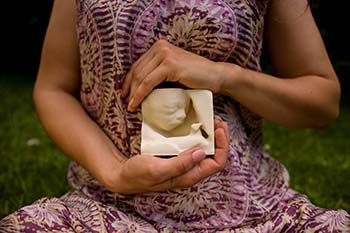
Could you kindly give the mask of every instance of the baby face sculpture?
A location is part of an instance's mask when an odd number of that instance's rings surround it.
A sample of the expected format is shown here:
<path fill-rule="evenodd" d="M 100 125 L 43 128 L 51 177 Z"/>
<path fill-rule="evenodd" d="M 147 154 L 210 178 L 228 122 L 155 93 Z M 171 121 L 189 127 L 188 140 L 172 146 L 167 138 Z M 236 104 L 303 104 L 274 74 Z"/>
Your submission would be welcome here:
<path fill-rule="evenodd" d="M 207 90 L 186 90 L 178 88 L 165 88 L 163 89 L 156 89 L 142 102 L 142 112 L 143 118 L 141 136 L 141 154 L 146 154 L 160 156 L 174 156 L 187 149 L 197 146 L 201 147 L 209 155 L 214 154 L 214 139 L 213 112 L 212 93 Z"/>
<path fill-rule="evenodd" d="M 143 103 L 142 108 L 143 117 L 144 121 L 152 126 L 160 129 L 166 131 L 170 131 L 182 124 L 183 124 L 187 116 L 191 101 L 185 90 L 181 89 L 158 89 L 151 93 Z"/>

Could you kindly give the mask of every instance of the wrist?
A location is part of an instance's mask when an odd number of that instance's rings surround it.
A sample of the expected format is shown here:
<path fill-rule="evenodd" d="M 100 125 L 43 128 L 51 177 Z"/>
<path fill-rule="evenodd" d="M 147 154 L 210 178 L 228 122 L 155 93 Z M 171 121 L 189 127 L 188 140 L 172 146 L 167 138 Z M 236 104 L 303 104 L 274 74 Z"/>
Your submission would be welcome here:
<path fill-rule="evenodd" d="M 121 178 L 120 180 L 122 168 L 125 161 L 124 159 L 120 159 L 117 157 L 112 158 L 107 165 L 104 167 L 100 169 L 100 173 L 99 178 L 100 182 L 110 191 L 119 193 L 121 189 L 122 185 Z"/>
<path fill-rule="evenodd" d="M 245 85 L 246 80 L 244 77 L 245 73 L 244 72 L 244 68 L 238 65 L 230 63 L 224 62 L 220 62 L 221 67 L 221 71 L 219 75 L 219 79 L 221 80 L 221 84 L 219 89 L 218 92 L 219 94 L 235 98 L 237 91 L 238 90 Z"/>

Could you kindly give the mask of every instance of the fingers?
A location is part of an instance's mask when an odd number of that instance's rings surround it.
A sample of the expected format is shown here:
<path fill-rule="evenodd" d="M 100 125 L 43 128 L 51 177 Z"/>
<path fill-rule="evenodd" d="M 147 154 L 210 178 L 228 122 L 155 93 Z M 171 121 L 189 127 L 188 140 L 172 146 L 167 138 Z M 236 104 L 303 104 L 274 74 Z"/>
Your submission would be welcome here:
<path fill-rule="evenodd" d="M 163 66 L 160 66 L 161 60 L 160 56 L 153 56 L 152 58 L 152 53 L 150 53 L 140 59 L 137 63 L 133 65 L 131 69 L 128 73 L 124 81 L 122 90 L 121 95 L 124 98 L 128 96 L 128 100 L 129 104 L 128 107 L 128 111 L 135 111 L 137 107 L 148 94 L 159 84 L 165 79 L 166 75 L 166 71 Z"/>
<path fill-rule="evenodd" d="M 216 118 L 214 120 L 214 126 L 215 130 L 217 128 L 223 128 L 225 132 L 227 138 L 230 140 L 229 132 L 227 123 L 226 122 Z"/>
<path fill-rule="evenodd" d="M 215 156 L 212 158 L 205 158 L 205 154 L 203 150 L 198 148 L 193 148 L 181 153 L 176 157 L 168 159 L 164 159 L 152 156 L 143 155 L 139 155 L 131 158 L 125 162 L 117 181 L 118 187 L 117 192 L 127 194 L 161 191 L 172 189 L 191 187 L 203 179 L 212 175 L 224 168 L 228 154 L 228 145 L 229 141 L 227 124 L 225 122 L 215 121 L 215 129 L 216 147 Z"/>
<path fill-rule="evenodd" d="M 215 121 L 216 131 L 215 129 L 216 147 L 215 156 L 212 158 L 203 158 L 199 159 L 197 163 L 194 163 L 192 167 L 190 166 L 185 169 L 181 169 L 179 163 L 178 172 L 171 174 L 175 176 L 173 176 L 163 182 L 153 186 L 152 189 L 154 191 L 158 191 L 177 188 L 184 188 L 192 186 L 197 183 L 203 179 L 212 175 L 216 173 L 224 168 L 227 160 L 229 143 L 229 137 L 227 123 L 218 120 Z M 176 176 L 177 173 L 182 175 Z M 192 158 L 193 160 L 193 153 Z"/>
<path fill-rule="evenodd" d="M 193 148 L 181 153 L 176 157 L 167 160 L 163 160 L 164 162 L 161 166 L 164 174 L 158 174 L 164 177 L 165 180 L 174 177 L 180 176 L 191 170 L 193 168 L 198 165 L 203 169 L 203 174 L 199 177 L 200 179 L 212 174 L 222 169 L 225 165 L 227 159 L 229 143 L 228 130 L 227 123 L 222 121 L 217 120 L 215 123 L 216 126 L 215 133 L 216 148 L 214 157 L 212 158 L 205 159 L 206 155 L 204 151 L 198 148 Z"/>
<path fill-rule="evenodd" d="M 228 131 L 228 127 L 226 122 L 216 120 L 215 123 L 216 127 L 215 132 L 215 154 L 213 158 L 220 167 L 224 167 L 225 163 L 226 163 L 229 147 L 229 143 L 230 139 Z"/>
<path fill-rule="evenodd" d="M 201 161 L 183 177 L 178 177 L 178 185 L 180 186 L 184 185 L 188 185 L 188 179 L 192 180 L 196 183 L 203 179 L 212 175 L 224 169 L 227 159 L 228 153 L 229 137 L 228 139 L 227 123 L 218 121 L 216 124 L 215 137 L 216 145 L 215 154 L 213 158 L 208 158 Z M 180 180 L 185 178 L 185 181 Z M 174 180 L 173 183 L 177 183 Z"/>
<path fill-rule="evenodd" d="M 131 90 L 132 83 L 136 75 L 136 77 L 140 77 L 140 75 L 146 75 L 152 71 L 152 67 L 155 67 L 159 65 L 159 63 L 156 58 L 155 54 L 154 54 L 152 49 L 150 49 L 137 60 L 131 67 L 129 72 L 124 80 L 121 95 L 123 98 L 127 97 L 127 96 Z"/>
<path fill-rule="evenodd" d="M 161 167 L 160 171 L 158 175 L 164 179 L 162 181 L 168 180 L 174 177 L 176 177 L 184 174 L 193 168 L 196 164 L 205 159 L 206 154 L 205 153 L 202 149 L 197 148 L 193 148 L 179 154 L 178 156 L 168 159 L 161 159 L 160 163 L 157 166 Z"/>
<path fill-rule="evenodd" d="M 128 103 L 129 101 L 128 110 L 131 111 L 135 111 L 137 107 L 142 101 L 152 90 L 155 87 L 163 81 L 168 79 L 170 75 L 169 74 L 173 73 L 168 61 L 169 54 L 174 54 L 173 50 L 177 48 L 166 41 L 159 40 L 143 55 L 133 64 L 124 81 L 122 90 L 121 95 L 124 98 L 128 97 Z"/>
<path fill-rule="evenodd" d="M 148 64 L 139 68 L 134 68 L 136 69 L 132 72 L 136 74 L 134 75 L 133 76 L 133 80 L 130 87 L 129 95 L 128 100 L 130 100 L 129 103 L 131 102 L 135 102 L 135 92 L 137 92 L 142 84 L 146 82 L 150 81 L 150 73 L 154 72 L 155 69 L 156 71 L 160 61 L 159 61 L 158 57 L 153 57 L 151 61 L 148 62 Z M 133 104 L 130 104 L 128 109 L 129 111 L 133 110 L 134 111 L 138 105 L 134 106 Z M 148 92 L 145 96 L 149 94 Z M 140 71 L 136 71 L 136 70 L 139 70 Z"/>
<path fill-rule="evenodd" d="M 177 181 L 173 177 L 178 177 L 186 173 L 198 164 L 201 160 L 205 159 L 205 155 L 204 151 L 198 148 L 193 148 L 181 153 L 176 157 L 170 159 L 166 159 L 145 155 L 138 155 L 131 158 L 125 162 L 123 168 L 119 174 L 117 183 L 118 185 L 117 193 L 131 194 L 155 191 L 162 191 L 178 187 L 178 182 L 173 183 L 172 180 Z"/>
<path fill-rule="evenodd" d="M 159 84 L 164 80 L 168 71 L 166 67 L 165 67 L 161 65 L 155 69 L 148 75 L 140 81 L 135 81 L 139 83 L 135 85 L 135 90 L 134 90 L 130 93 L 131 99 L 128 106 L 128 111 L 132 111 L 130 112 L 136 111 L 136 109 L 145 97 Z"/>

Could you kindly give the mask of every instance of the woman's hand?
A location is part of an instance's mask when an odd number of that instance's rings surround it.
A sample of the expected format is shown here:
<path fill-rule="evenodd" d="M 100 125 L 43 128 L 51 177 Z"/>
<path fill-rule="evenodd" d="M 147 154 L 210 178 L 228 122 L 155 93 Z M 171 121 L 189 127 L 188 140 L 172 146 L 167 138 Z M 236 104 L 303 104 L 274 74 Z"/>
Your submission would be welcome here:
<path fill-rule="evenodd" d="M 203 179 L 223 169 L 227 160 L 229 140 L 228 128 L 226 123 L 215 119 L 215 138 L 216 146 L 214 158 L 206 158 L 205 152 L 198 148 L 193 148 L 181 153 L 176 157 L 167 159 L 146 155 L 138 155 L 124 161 L 119 169 L 113 172 L 115 174 L 110 177 L 111 182 L 107 186 L 111 191 L 124 194 L 130 194 L 160 191 L 178 188 L 184 188 L 192 186 Z"/>
<path fill-rule="evenodd" d="M 220 63 L 217 63 L 173 45 L 164 40 L 159 40 L 143 55 L 133 64 L 124 82 L 122 93 L 123 98 L 128 96 L 129 101 L 128 110 L 131 111 L 135 111 L 137 107 L 142 101 L 152 90 L 155 87 L 163 81 L 178 82 L 190 88 L 198 88 L 212 90 L 215 94 L 220 90 L 223 80 L 218 75 L 221 69 Z"/>

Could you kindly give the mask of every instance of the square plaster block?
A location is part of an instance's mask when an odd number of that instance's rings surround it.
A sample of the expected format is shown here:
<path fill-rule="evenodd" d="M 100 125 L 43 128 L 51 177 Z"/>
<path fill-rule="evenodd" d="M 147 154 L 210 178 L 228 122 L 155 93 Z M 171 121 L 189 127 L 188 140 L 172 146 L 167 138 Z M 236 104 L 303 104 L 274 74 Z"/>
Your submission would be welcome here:
<path fill-rule="evenodd" d="M 175 88 L 162 88 L 158 89 L 154 89 L 148 97 L 142 102 L 142 114 L 143 118 L 142 122 L 141 139 L 141 154 L 165 157 L 175 156 L 187 149 L 197 146 L 202 148 L 208 156 L 214 155 L 215 150 L 214 141 L 214 126 L 213 97 L 212 92 L 208 90 L 198 90 Z"/>

